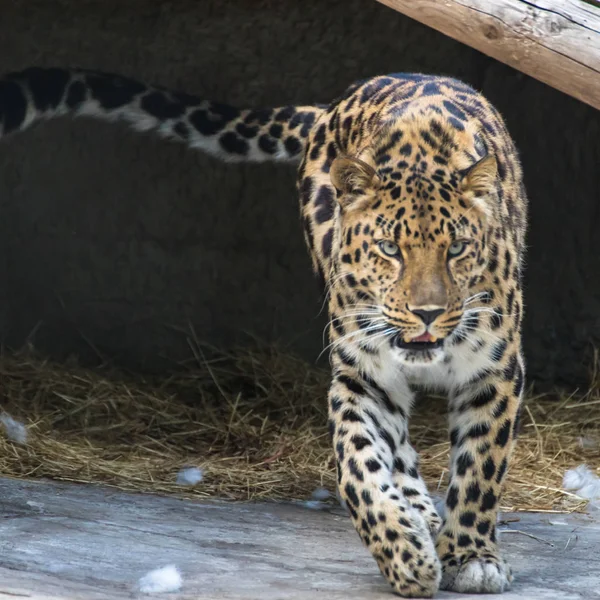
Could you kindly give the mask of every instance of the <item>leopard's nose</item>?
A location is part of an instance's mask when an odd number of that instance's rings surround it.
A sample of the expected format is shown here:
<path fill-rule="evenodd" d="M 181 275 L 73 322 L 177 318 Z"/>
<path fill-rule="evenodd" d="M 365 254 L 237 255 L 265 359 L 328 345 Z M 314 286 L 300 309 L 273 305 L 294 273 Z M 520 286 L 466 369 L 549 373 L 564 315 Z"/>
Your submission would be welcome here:
<path fill-rule="evenodd" d="M 419 317 L 425 325 L 429 325 L 433 323 L 438 316 L 444 313 L 445 309 L 441 308 L 437 308 L 435 309 L 410 309 L 412 313 Z"/>

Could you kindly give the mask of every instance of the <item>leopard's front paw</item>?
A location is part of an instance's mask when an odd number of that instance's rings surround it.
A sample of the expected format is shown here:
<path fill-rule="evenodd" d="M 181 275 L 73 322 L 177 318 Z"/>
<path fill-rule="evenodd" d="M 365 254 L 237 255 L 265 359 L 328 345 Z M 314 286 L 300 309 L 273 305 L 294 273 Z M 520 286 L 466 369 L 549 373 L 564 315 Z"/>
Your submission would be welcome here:
<path fill-rule="evenodd" d="M 431 536 L 428 530 L 427 524 L 421 515 L 408 509 L 404 511 L 391 504 L 378 511 L 379 515 L 385 515 L 371 535 L 368 545 L 376 560 L 381 571 L 392 586 L 395 592 L 401 596 L 411 598 L 430 598 L 438 591 L 441 577 L 441 565 Z"/>
<path fill-rule="evenodd" d="M 485 556 L 475 556 L 462 561 L 457 557 L 443 560 L 443 572 L 440 589 L 463 593 L 501 593 L 509 589 L 513 578 L 511 569 L 507 562 L 500 557 L 486 554 Z"/>

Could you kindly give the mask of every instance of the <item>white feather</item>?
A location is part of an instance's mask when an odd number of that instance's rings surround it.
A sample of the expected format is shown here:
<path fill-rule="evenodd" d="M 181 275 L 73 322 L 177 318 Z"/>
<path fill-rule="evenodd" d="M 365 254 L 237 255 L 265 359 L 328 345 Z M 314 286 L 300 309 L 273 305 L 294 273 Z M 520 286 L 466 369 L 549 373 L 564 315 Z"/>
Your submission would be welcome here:
<path fill-rule="evenodd" d="M 317 500 L 307 500 L 302 503 L 303 506 L 311 510 L 324 510 L 328 508 L 329 508 L 328 504 L 324 502 Z"/>
<path fill-rule="evenodd" d="M 27 429 L 21 422 L 17 421 L 6 413 L 0 414 L 0 421 L 5 431 L 7 437 L 12 441 L 19 444 L 25 444 L 27 441 Z"/>
<path fill-rule="evenodd" d="M 195 485 L 203 481 L 203 471 L 196 467 L 187 467 L 180 470 L 177 475 L 176 483 L 179 485 L 189 485 L 187 486 Z"/>
<path fill-rule="evenodd" d="M 143 593 L 163 593 L 179 591 L 182 585 L 182 578 L 176 566 L 172 565 L 168 565 L 149 572 L 138 581 L 139 591 Z"/>
<path fill-rule="evenodd" d="M 582 498 L 590 500 L 596 505 L 600 500 L 600 478 L 596 475 L 585 465 L 581 465 L 576 468 L 569 470 L 565 473 L 563 480 L 563 488 L 572 492 Z"/>
<path fill-rule="evenodd" d="M 318 487 L 313 491 L 311 496 L 313 501 L 322 501 L 326 500 L 330 497 L 330 493 L 327 489 L 320 487 Z"/>

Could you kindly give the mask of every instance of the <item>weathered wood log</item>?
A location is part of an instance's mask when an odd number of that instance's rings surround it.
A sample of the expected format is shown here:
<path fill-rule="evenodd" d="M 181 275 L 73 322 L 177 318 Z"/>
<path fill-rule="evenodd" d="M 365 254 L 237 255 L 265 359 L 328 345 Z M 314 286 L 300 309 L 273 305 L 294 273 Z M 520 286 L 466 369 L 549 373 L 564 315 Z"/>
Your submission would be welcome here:
<path fill-rule="evenodd" d="M 439 31 L 594 107 L 600 110 L 600 9 L 597 5 L 577 0 L 567 2 L 553 0 L 378 0 L 384 4 Z"/>

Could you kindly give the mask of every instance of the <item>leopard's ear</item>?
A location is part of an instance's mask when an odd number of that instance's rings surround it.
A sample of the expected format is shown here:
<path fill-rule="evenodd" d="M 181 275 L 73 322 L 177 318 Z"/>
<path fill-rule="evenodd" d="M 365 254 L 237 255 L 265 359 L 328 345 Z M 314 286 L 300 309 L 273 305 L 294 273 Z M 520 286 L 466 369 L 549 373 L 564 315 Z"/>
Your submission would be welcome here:
<path fill-rule="evenodd" d="M 374 168 L 361 158 L 349 157 L 337 157 L 333 162 L 330 169 L 330 175 L 331 181 L 338 193 L 337 195 L 338 201 L 342 209 L 346 209 L 357 204 L 361 197 L 364 197 L 365 191 L 375 186 L 378 181 L 378 177 Z"/>
<path fill-rule="evenodd" d="M 496 180 L 498 171 L 498 167 L 496 158 L 493 154 L 488 154 L 463 172 L 462 184 L 464 192 L 470 192 L 476 197 L 485 195 L 494 191 L 496 184 Z"/>
<path fill-rule="evenodd" d="M 497 161 L 494 155 L 489 154 L 462 172 L 462 190 L 466 200 L 488 217 L 492 216 L 494 209 L 494 205 L 491 199 L 492 195 L 496 189 L 498 169 Z"/>

